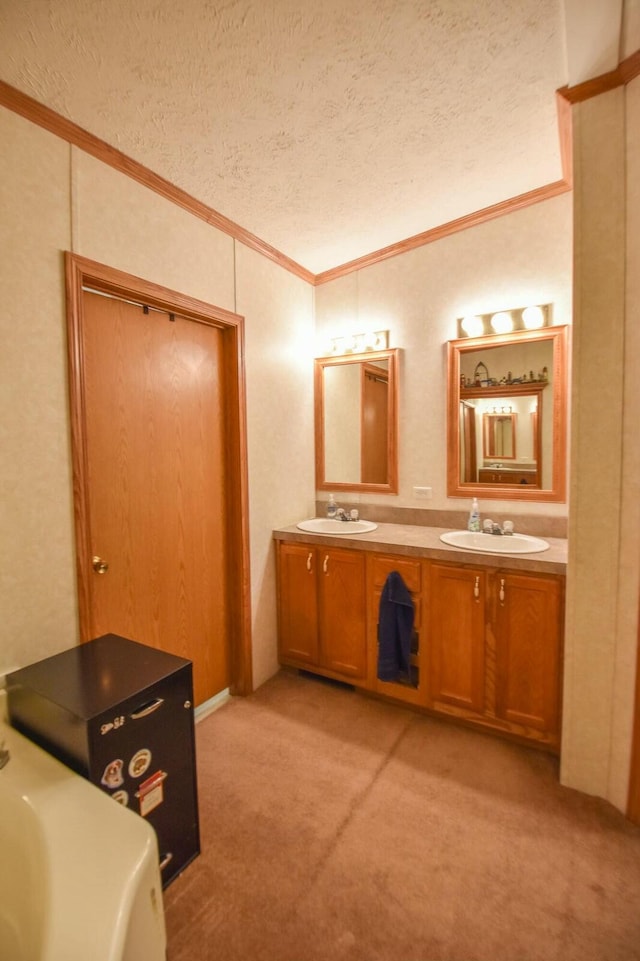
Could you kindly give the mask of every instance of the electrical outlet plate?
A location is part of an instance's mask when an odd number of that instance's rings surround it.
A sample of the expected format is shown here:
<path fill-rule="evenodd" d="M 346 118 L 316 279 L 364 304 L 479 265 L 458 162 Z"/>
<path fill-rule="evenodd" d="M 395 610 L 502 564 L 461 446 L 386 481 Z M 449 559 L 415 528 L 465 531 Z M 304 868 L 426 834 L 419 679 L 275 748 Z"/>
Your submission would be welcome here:
<path fill-rule="evenodd" d="M 432 498 L 432 487 L 414 487 L 413 490 L 414 496 L 417 498 L 428 499 Z"/>

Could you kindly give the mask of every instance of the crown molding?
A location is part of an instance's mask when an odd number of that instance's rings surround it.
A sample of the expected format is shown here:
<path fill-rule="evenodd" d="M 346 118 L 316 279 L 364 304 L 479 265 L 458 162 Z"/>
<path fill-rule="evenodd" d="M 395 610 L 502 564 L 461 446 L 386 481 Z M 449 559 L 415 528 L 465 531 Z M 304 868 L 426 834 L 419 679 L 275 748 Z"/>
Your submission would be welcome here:
<path fill-rule="evenodd" d="M 640 75 L 640 50 L 637 50 L 623 61 L 613 70 L 571 87 L 566 86 L 561 88 L 557 91 L 558 95 L 572 105 L 587 100 L 621 86 L 625 85 Z"/>
<path fill-rule="evenodd" d="M 0 79 L 0 104 L 75 146 L 136 181 L 246 246 L 254 250 L 309 283 L 314 283 L 314 274 L 266 242 L 149 169 L 84 129 Z"/>
<path fill-rule="evenodd" d="M 467 229 L 554 197 L 571 190 L 571 185 L 563 179 L 530 191 L 433 228 L 339 266 L 315 275 L 315 286 L 329 282 L 354 271 L 364 268 L 452 235 Z"/>
<path fill-rule="evenodd" d="M 599 77 L 570 89 L 564 88 L 557 91 L 556 98 L 562 171 L 562 179 L 466 215 L 325 271 L 315 274 L 247 230 L 94 135 L 0 79 L 0 104 L 79 148 L 169 200 L 210 225 L 264 256 L 296 276 L 314 286 L 322 285 L 352 272 L 423 246 L 464 230 L 560 195 L 572 189 L 572 169 L 571 104 L 628 81 L 640 74 L 640 50 L 609 74 L 603 75 L 608 85 L 602 88 Z"/>

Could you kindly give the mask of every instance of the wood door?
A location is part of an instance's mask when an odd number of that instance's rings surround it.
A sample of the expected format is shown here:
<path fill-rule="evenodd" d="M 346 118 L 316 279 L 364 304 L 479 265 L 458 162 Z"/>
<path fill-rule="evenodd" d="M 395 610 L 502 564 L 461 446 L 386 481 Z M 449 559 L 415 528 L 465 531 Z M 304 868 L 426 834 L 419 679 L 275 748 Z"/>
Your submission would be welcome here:
<path fill-rule="evenodd" d="M 361 373 L 362 383 L 361 391 L 362 399 L 361 438 L 361 483 L 374 484 L 389 484 L 388 451 L 389 397 L 388 371 L 373 364 L 363 364 Z"/>
<path fill-rule="evenodd" d="M 83 374 L 89 533 L 92 556 L 102 558 L 109 566 L 105 574 L 95 573 L 90 580 L 90 637 L 112 632 L 191 659 L 194 665 L 194 695 L 198 704 L 229 686 L 224 429 L 223 419 L 221 331 L 213 326 L 84 291 L 81 341 Z"/>
<path fill-rule="evenodd" d="M 318 666 L 318 610 L 316 580 L 317 550 L 303 544 L 280 543 L 278 549 L 278 629 L 280 658 L 285 663 L 291 660 Z"/>
<path fill-rule="evenodd" d="M 320 569 L 318 574 L 319 580 L 320 655 L 322 665 L 331 671 L 358 678 L 365 678 L 367 671 L 365 579 L 365 558 L 361 552 L 326 548 L 318 548 L 318 558 Z"/>
<path fill-rule="evenodd" d="M 486 576 L 484 570 L 432 564 L 430 574 L 429 657 L 429 702 L 432 707 L 443 709 L 448 705 L 482 714 L 484 705 L 485 610 Z"/>
<path fill-rule="evenodd" d="M 558 740 L 560 732 L 560 702 L 563 583 L 560 578 L 499 572 L 495 575 L 496 699 L 496 716 L 506 721 L 548 733 Z"/>
<path fill-rule="evenodd" d="M 475 407 L 464 401 L 460 401 L 460 416 L 461 446 L 460 455 L 462 470 L 462 475 L 460 479 L 463 483 L 477 483 L 477 478 L 476 414 Z"/>

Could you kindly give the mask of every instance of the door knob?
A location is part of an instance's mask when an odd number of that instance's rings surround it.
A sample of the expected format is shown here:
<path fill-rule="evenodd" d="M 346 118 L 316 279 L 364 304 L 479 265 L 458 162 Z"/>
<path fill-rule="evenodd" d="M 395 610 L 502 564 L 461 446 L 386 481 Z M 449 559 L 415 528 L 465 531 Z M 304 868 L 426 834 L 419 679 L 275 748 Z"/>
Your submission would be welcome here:
<path fill-rule="evenodd" d="M 109 564 L 97 555 L 92 558 L 92 566 L 94 571 L 99 574 L 105 574 L 108 570 Z"/>

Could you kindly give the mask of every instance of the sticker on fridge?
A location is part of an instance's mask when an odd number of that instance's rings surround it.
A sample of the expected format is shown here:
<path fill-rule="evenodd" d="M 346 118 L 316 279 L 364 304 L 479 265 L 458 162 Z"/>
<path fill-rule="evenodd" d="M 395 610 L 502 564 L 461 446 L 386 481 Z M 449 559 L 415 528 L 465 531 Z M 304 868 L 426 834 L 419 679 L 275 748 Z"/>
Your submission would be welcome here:
<path fill-rule="evenodd" d="M 129 777 L 137 778 L 146 773 L 150 765 L 152 756 L 151 751 L 146 748 L 143 748 L 135 753 L 130 762 L 128 768 Z"/>
<path fill-rule="evenodd" d="M 163 783 L 167 776 L 166 772 L 159 771 L 140 784 L 138 792 L 136 792 L 136 796 L 139 800 L 140 808 L 140 813 L 143 817 L 147 815 L 164 801 L 163 787 Z"/>
<path fill-rule="evenodd" d="M 112 789 L 120 787 L 124 782 L 122 771 L 124 763 L 122 759 L 113 759 L 106 767 L 102 776 L 101 783 L 107 787 Z"/>

